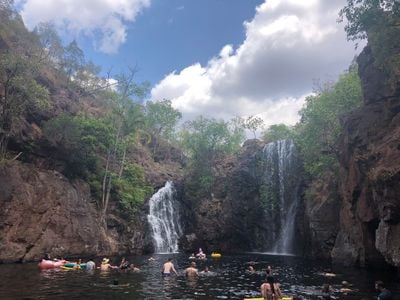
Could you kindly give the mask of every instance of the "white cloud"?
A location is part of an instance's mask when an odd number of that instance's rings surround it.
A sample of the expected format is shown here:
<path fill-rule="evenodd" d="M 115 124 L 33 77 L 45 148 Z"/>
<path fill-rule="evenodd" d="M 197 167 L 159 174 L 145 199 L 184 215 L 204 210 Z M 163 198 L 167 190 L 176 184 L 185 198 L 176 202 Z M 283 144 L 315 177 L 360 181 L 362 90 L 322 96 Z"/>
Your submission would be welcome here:
<path fill-rule="evenodd" d="M 68 32 L 74 32 L 77 34 L 84 34 L 89 37 L 94 39 L 99 50 L 108 53 L 116 53 L 119 47 L 126 39 L 126 22 L 133 22 L 138 14 L 146 7 L 150 6 L 150 0 L 18 0 L 17 4 L 21 9 L 21 15 L 26 25 L 31 29 L 41 22 L 51 22 L 55 24 L 59 30 L 64 30 Z"/>
<path fill-rule="evenodd" d="M 304 103 L 304 97 L 313 89 L 313 81 L 317 79 L 324 80 L 335 78 L 347 68 L 356 53 L 353 44 L 347 42 L 342 25 L 336 22 L 339 9 L 345 5 L 346 0 L 267 0 L 257 8 L 255 16 L 250 22 L 245 22 L 246 38 L 236 50 L 230 44 L 222 48 L 219 54 L 202 67 L 198 62 L 180 71 L 175 71 L 167 76 L 152 89 L 152 99 L 156 100 L 166 98 L 172 100 L 173 106 L 181 111 L 185 119 L 191 119 L 199 115 L 228 119 L 234 116 L 242 116 L 257 115 L 263 117 L 267 125 L 279 123 L 294 124 L 298 121 L 298 111 Z"/>

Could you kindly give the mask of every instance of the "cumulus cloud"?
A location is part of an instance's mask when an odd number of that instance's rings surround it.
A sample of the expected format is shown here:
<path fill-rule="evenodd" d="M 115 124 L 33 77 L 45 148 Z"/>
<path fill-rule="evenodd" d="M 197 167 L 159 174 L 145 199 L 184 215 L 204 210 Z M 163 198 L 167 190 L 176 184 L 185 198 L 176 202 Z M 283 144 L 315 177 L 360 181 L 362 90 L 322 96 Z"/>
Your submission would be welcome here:
<path fill-rule="evenodd" d="M 354 46 L 347 42 L 342 25 L 336 22 L 339 9 L 345 5 L 346 0 L 267 0 L 257 8 L 254 18 L 250 22 L 245 22 L 246 36 L 242 44 L 235 49 L 231 44 L 223 47 L 218 55 L 210 60 L 204 67 L 197 63 L 180 71 L 175 71 L 168 75 L 152 89 L 152 100 L 167 98 L 172 100 L 173 106 L 181 111 L 187 120 L 200 115 L 228 119 L 234 116 L 242 116 L 257 115 L 263 117 L 267 125 L 279 123 L 294 124 L 298 121 L 298 111 L 304 103 L 304 98 L 311 92 L 315 79 L 324 80 L 335 78 L 348 67 L 355 54 Z"/>
<path fill-rule="evenodd" d="M 150 0 L 56 0 L 18 0 L 17 4 L 21 9 L 22 18 L 29 28 L 32 28 L 41 22 L 51 22 L 55 24 L 59 30 L 84 34 L 93 39 L 96 44 L 98 49 L 106 53 L 114 53 L 118 50 L 119 46 L 125 42 L 127 34 L 126 31 L 126 22 L 133 22 L 138 14 L 146 7 L 150 6 Z"/>

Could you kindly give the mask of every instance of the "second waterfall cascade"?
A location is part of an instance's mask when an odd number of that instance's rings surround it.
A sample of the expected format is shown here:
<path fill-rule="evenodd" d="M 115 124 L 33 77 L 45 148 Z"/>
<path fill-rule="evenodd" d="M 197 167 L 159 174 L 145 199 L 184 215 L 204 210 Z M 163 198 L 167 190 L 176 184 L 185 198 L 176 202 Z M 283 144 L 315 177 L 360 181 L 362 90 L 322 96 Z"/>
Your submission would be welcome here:
<path fill-rule="evenodd" d="M 292 140 L 281 140 L 273 143 L 266 144 L 263 151 L 265 167 L 264 174 L 262 179 L 264 190 L 263 200 L 264 202 L 266 219 L 270 225 L 268 227 L 270 238 L 270 245 L 268 245 L 268 251 L 279 254 L 293 254 L 293 241 L 295 237 L 295 230 L 297 209 L 300 198 L 300 189 L 301 183 L 299 173 L 299 163 L 295 146 Z"/>
<path fill-rule="evenodd" d="M 149 213 L 147 216 L 148 221 L 152 230 L 152 234 L 156 253 L 171 253 L 178 252 L 178 240 L 182 233 L 179 216 L 179 204 L 176 200 L 176 192 L 172 182 L 167 182 L 164 187 L 159 190 L 153 195 L 149 201 Z"/>

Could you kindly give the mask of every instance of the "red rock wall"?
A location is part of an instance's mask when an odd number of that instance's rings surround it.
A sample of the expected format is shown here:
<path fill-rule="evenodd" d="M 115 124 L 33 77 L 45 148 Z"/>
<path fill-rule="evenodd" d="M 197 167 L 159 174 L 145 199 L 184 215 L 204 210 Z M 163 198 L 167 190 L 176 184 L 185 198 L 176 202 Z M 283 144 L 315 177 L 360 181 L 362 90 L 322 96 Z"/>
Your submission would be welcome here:
<path fill-rule="evenodd" d="M 0 262 L 28 261 L 41 258 L 46 251 L 54 256 L 100 255 L 114 253 L 118 247 L 116 241 L 109 238 L 101 224 L 94 204 L 91 199 L 88 185 L 81 181 L 70 182 L 64 176 L 54 171 L 41 170 L 29 165 L 25 165 L 16 162 L 12 164 L 0 166 Z"/>
<path fill-rule="evenodd" d="M 396 39 L 391 39 L 389 48 L 384 43 L 367 46 L 360 55 L 358 59 L 360 77 L 362 81 L 364 97 L 364 107 L 348 116 L 344 121 L 344 130 L 339 142 L 341 171 L 341 189 L 342 203 L 340 213 L 340 228 L 331 257 L 336 262 L 352 265 L 382 264 L 383 260 L 392 265 L 400 266 L 400 132 L 400 63 L 393 64 L 400 56 L 400 28 Z M 386 55 L 383 61 L 388 64 L 382 68 L 382 57 L 378 63 L 377 56 L 383 53 Z"/>

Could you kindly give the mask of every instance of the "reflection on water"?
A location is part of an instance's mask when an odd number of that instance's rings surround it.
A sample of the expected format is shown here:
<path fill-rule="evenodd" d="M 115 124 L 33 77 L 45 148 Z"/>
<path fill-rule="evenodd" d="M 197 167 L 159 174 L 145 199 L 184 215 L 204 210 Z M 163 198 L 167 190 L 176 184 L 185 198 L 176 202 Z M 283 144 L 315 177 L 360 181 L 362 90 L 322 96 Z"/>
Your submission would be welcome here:
<path fill-rule="evenodd" d="M 0 299 L 110 299 L 115 300 L 128 299 L 240 299 L 259 296 L 259 288 L 265 276 L 264 270 L 267 265 L 271 265 L 285 295 L 299 294 L 308 299 L 316 299 L 323 283 L 329 282 L 334 287 L 334 296 L 338 299 L 372 299 L 375 295 L 373 288 L 373 282 L 378 279 L 384 280 L 395 295 L 400 295 L 400 289 L 396 276 L 387 272 L 378 273 L 360 269 L 347 269 L 333 268 L 328 264 L 312 261 L 297 257 L 283 256 L 275 256 L 260 254 L 250 254 L 231 256 L 224 256 L 220 259 L 196 262 L 200 271 L 207 265 L 215 276 L 200 276 L 196 278 L 188 279 L 183 276 L 183 271 L 190 263 L 185 255 L 173 254 L 175 267 L 179 272 L 179 276 L 161 277 L 161 266 L 168 256 L 159 254 L 156 261 L 148 262 L 146 257 L 131 257 L 129 261 L 140 266 L 141 271 L 136 273 L 124 272 L 113 270 L 109 272 L 101 272 L 97 271 L 89 273 L 83 270 L 71 271 L 54 270 L 40 271 L 35 264 L 15 265 L 0 265 L 1 278 L 0 283 Z M 341 283 L 344 279 L 354 285 L 350 288 L 355 292 L 346 295 L 340 293 Z M 336 277 L 325 277 L 321 274 L 326 271 L 336 273 Z M 255 269 L 254 274 L 246 271 L 250 262 Z M 114 264 L 120 262 L 115 259 Z M 118 285 L 113 283 L 118 280 Z"/>

